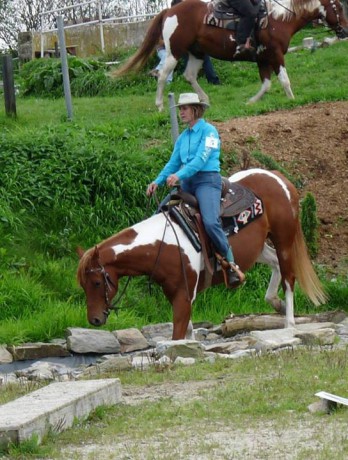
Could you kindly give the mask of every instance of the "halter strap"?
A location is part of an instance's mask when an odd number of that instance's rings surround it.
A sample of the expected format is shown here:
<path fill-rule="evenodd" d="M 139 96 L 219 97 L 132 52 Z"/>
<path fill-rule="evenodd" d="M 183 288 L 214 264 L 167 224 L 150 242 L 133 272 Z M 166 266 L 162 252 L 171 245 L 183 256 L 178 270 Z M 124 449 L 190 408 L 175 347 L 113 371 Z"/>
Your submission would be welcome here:
<path fill-rule="evenodd" d="M 131 279 L 131 276 L 129 276 L 125 285 L 123 289 L 113 301 L 114 302 L 110 302 L 109 293 L 111 290 L 111 286 L 117 289 L 109 274 L 105 269 L 105 268 L 99 261 L 98 263 L 99 267 L 88 269 L 85 273 L 100 273 L 103 275 L 104 285 L 105 293 L 104 291 L 105 298 L 106 310 L 103 311 L 103 314 L 108 317 L 112 309 L 117 314 L 120 307 L 116 305 L 121 302 L 121 300 L 125 293 L 129 283 Z"/>

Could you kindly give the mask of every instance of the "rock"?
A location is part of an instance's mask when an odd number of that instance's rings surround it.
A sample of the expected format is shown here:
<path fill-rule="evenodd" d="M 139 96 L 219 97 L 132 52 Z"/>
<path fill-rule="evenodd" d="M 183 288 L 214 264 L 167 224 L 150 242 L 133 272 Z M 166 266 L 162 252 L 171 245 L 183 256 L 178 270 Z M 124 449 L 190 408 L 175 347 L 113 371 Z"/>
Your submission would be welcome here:
<path fill-rule="evenodd" d="M 336 406 L 336 404 L 324 399 L 320 399 L 322 400 L 313 403 L 308 406 L 308 408 L 309 412 L 314 413 L 324 413 L 328 414 L 334 409 L 332 408 Z"/>
<path fill-rule="evenodd" d="M 304 345 L 322 345 L 320 346 L 329 345 L 333 345 L 337 336 L 334 329 L 328 328 L 322 328 L 324 329 L 319 329 L 309 332 L 299 332 L 295 333 L 295 337 L 299 337 Z"/>
<path fill-rule="evenodd" d="M 160 323 L 152 325 L 144 326 L 141 330 L 141 332 L 146 339 L 150 342 L 154 340 L 155 342 L 157 337 L 160 337 L 163 341 L 163 337 L 166 340 L 171 340 L 173 331 L 173 324 L 170 322 L 166 323 Z"/>
<path fill-rule="evenodd" d="M 67 368 L 63 365 L 55 364 L 47 362 L 38 361 L 27 368 L 22 370 L 16 371 L 16 375 L 19 377 L 24 377 L 30 380 L 38 381 L 47 380 L 51 381 L 56 380 L 70 380 L 69 374 L 72 375 L 72 370 Z M 70 377 L 73 379 L 73 376 Z"/>
<path fill-rule="evenodd" d="M 138 329 L 134 328 L 127 329 L 115 331 L 113 333 L 119 342 L 120 344 L 120 349 L 121 353 L 125 353 L 145 349 L 149 347 L 149 343 L 143 335 Z"/>
<path fill-rule="evenodd" d="M 255 348 L 263 351 L 274 350 L 280 348 L 297 345 L 301 344 L 301 339 L 294 337 L 294 329 L 282 329 L 280 330 L 253 331 L 252 330 L 251 335 L 257 342 Z"/>
<path fill-rule="evenodd" d="M 192 365 L 196 363 L 196 360 L 193 358 L 184 358 L 179 356 L 175 359 L 174 364 L 180 364 L 188 366 L 188 365 Z"/>
<path fill-rule="evenodd" d="M 66 357 L 71 355 L 67 349 L 65 341 L 64 345 L 60 343 L 45 343 L 40 342 L 36 343 L 29 343 L 17 346 L 9 346 L 8 351 L 13 355 L 13 360 L 17 361 L 28 360 L 35 360 L 48 357 Z"/>
<path fill-rule="evenodd" d="M 202 345 L 200 342 L 192 340 L 178 340 L 174 341 L 166 341 L 158 343 L 156 348 L 156 352 L 158 356 L 168 356 L 173 362 L 178 356 L 186 358 L 188 357 L 197 358 L 203 358 L 204 354 L 204 350 Z"/>
<path fill-rule="evenodd" d="M 234 352 L 247 349 L 252 348 L 256 345 L 257 341 L 256 339 L 250 336 L 247 336 L 242 338 L 227 342 L 220 342 L 213 344 L 205 346 L 205 351 L 209 352 L 224 353 L 230 354 Z"/>
<path fill-rule="evenodd" d="M 0 345 L 0 364 L 5 364 L 10 363 L 13 361 L 13 357 L 12 355 L 7 349 L 6 345 Z"/>
<path fill-rule="evenodd" d="M 107 358 L 102 361 L 88 367 L 82 372 L 81 377 L 87 377 L 96 376 L 104 373 L 121 371 L 128 370 L 132 369 L 132 360 L 130 356 L 125 357 L 121 356 L 112 356 L 114 357 Z"/>
<path fill-rule="evenodd" d="M 81 328 L 67 328 L 67 344 L 68 350 L 81 354 L 86 353 L 111 354 L 120 352 L 120 344 L 115 335 L 108 331 L 98 330 L 93 330 Z"/>

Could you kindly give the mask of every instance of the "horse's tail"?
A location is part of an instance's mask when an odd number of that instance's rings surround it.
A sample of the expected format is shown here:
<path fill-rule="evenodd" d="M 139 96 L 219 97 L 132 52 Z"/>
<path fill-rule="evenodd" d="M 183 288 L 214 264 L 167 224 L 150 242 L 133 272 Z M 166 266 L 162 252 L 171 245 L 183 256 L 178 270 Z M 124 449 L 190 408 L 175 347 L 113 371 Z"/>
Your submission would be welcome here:
<path fill-rule="evenodd" d="M 309 257 L 300 222 L 298 225 L 292 249 L 294 265 L 294 270 L 296 278 L 302 290 L 316 306 L 326 303 L 327 297 L 322 287 L 322 285 L 317 275 L 314 270 L 312 263 Z"/>
<path fill-rule="evenodd" d="M 141 46 L 135 54 L 123 65 L 118 69 L 117 69 L 109 74 L 113 77 L 116 77 L 124 75 L 131 71 L 137 72 L 141 70 L 145 65 L 149 58 L 152 54 L 162 35 L 162 29 L 163 19 L 168 9 L 165 9 L 155 17 L 152 22 L 146 34 L 143 42 Z"/>

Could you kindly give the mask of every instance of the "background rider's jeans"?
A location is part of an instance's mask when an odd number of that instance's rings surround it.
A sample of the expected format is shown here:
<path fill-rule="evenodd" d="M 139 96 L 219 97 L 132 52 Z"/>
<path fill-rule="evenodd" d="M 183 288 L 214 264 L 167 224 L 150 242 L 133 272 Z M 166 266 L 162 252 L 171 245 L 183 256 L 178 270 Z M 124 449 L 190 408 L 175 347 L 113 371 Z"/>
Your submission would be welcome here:
<path fill-rule="evenodd" d="M 160 70 L 163 68 L 166 57 L 166 53 L 167 54 L 165 49 L 164 47 L 157 50 L 157 54 L 160 61 L 156 67 L 154 68 L 159 71 Z M 168 76 L 166 80 L 167 84 L 168 83 L 172 82 L 173 78 L 173 71 L 171 71 Z"/>
<path fill-rule="evenodd" d="M 220 217 L 220 201 L 221 197 L 222 181 L 220 173 L 216 172 L 199 172 L 190 178 L 183 180 L 181 186 L 183 191 L 189 192 L 195 196 L 198 201 L 205 229 L 213 244 L 218 253 L 225 257 L 229 248 L 229 244 L 226 235 L 222 229 Z"/>

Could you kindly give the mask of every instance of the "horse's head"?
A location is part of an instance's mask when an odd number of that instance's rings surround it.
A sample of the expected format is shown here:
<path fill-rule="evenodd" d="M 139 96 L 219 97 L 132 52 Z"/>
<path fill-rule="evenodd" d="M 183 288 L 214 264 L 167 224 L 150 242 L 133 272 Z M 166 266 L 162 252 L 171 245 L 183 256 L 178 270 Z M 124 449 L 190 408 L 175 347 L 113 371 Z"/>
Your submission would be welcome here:
<path fill-rule="evenodd" d="M 112 308 L 111 300 L 117 292 L 118 288 L 118 277 L 114 268 L 110 265 L 102 264 L 98 248 L 97 246 L 85 252 L 79 247 L 77 251 L 80 258 L 77 274 L 77 278 L 79 283 L 84 290 L 86 295 L 87 305 L 87 317 L 90 324 L 94 326 L 100 326 L 104 325 Z"/>
<path fill-rule="evenodd" d="M 335 31 L 338 38 L 343 38 L 348 37 L 348 20 L 345 14 L 342 4 L 339 0 L 321 0 L 321 13 L 320 17 L 329 27 Z"/>

